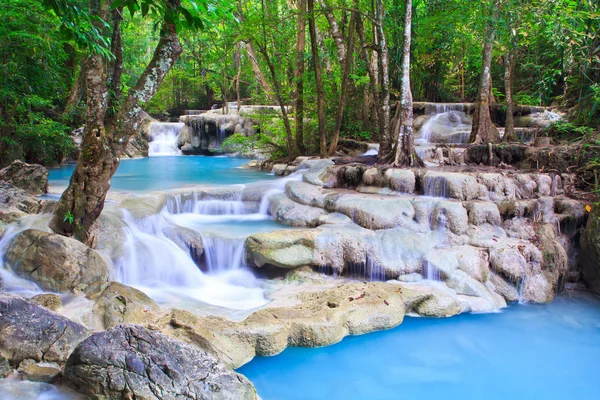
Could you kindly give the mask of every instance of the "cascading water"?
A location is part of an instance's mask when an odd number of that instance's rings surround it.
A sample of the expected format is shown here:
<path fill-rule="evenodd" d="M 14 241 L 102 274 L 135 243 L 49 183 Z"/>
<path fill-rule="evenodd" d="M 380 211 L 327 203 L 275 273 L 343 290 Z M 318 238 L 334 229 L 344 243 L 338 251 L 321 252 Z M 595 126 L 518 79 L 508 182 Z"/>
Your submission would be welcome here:
<path fill-rule="evenodd" d="M 419 136 L 418 143 L 446 143 L 459 144 L 466 143 L 469 138 L 471 127 L 470 118 L 462 111 L 453 110 L 447 111 L 445 107 L 440 107 L 436 114 L 431 117 L 424 123 L 419 132 Z"/>
<path fill-rule="evenodd" d="M 364 153 L 363 152 L 362 156 L 374 156 L 378 155 L 380 145 L 377 143 L 370 143 L 368 146 L 368 150 Z"/>
<path fill-rule="evenodd" d="M 231 255 L 231 250 L 208 240 L 202 234 L 205 257 L 211 260 L 212 265 L 223 265 L 223 268 L 212 268 L 223 273 L 219 274 L 204 274 L 196 264 L 190 254 L 165 235 L 165 228 L 176 227 L 174 216 L 166 210 L 159 214 L 141 219 L 135 219 L 125 210 L 123 218 L 126 225 L 127 238 L 124 248 L 124 256 L 115 264 L 117 280 L 125 284 L 138 287 L 160 302 L 178 301 L 182 297 L 199 300 L 214 305 L 235 309 L 250 309 L 258 307 L 266 303 L 263 292 L 250 272 L 241 269 L 239 263 L 233 268 L 226 263 L 232 262 L 235 256 L 228 260 L 218 257 L 223 254 Z M 178 214 L 185 217 L 192 214 Z M 243 241 L 242 250 L 236 253 L 243 254 Z"/>
<path fill-rule="evenodd" d="M 177 155 L 182 153 L 177 146 L 177 137 L 184 126 L 184 123 L 151 122 L 149 129 L 149 137 L 151 140 L 149 143 L 149 156 Z"/>

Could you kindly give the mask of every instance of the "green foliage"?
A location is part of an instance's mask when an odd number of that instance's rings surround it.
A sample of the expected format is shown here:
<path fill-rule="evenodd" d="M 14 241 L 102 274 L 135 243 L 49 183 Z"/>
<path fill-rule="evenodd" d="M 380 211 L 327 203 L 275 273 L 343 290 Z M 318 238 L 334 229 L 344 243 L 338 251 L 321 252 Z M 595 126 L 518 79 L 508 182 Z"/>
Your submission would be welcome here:
<path fill-rule="evenodd" d="M 516 93 L 513 97 L 514 100 L 517 104 L 524 105 L 539 106 L 540 102 L 538 98 L 533 95 L 527 93 L 519 92 L 520 93 Z"/>
<path fill-rule="evenodd" d="M 258 131 L 256 135 L 248 137 L 239 134 L 235 134 L 227 138 L 222 144 L 222 149 L 226 152 L 232 153 L 237 152 L 244 154 L 249 154 L 258 151 L 268 154 L 269 158 L 275 160 L 283 159 L 288 156 L 287 149 L 287 138 L 284 126 L 281 118 L 274 117 L 272 112 L 260 112 L 255 115 L 259 119 Z"/>
<path fill-rule="evenodd" d="M 68 222 L 72 225 L 74 221 L 74 216 L 71 211 L 67 211 L 64 215 L 63 222 Z"/>
<path fill-rule="evenodd" d="M 551 137 L 553 137 L 562 140 L 568 140 L 579 139 L 589 137 L 593 135 L 594 129 L 588 126 L 578 125 L 574 123 L 565 121 L 557 121 L 546 128 L 544 133 Z"/>

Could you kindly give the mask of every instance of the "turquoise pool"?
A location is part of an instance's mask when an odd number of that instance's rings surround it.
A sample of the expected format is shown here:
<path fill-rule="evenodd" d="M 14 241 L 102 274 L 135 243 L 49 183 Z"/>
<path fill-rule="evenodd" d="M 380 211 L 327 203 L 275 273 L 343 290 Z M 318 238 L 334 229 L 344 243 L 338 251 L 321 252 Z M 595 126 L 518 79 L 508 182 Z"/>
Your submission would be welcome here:
<path fill-rule="evenodd" d="M 442 319 L 407 317 L 402 325 L 393 330 L 347 338 L 337 345 L 318 349 L 291 348 L 274 357 L 259 357 L 238 370 L 252 381 L 263 400 L 359 399 L 419 399 L 503 400 L 514 399 L 600 399 L 600 301 L 596 298 L 581 295 L 571 298 L 564 296 L 547 305 L 513 305 L 497 314 L 471 314 Z"/>
<path fill-rule="evenodd" d="M 249 161 L 245 159 L 213 156 L 164 156 L 136 159 L 123 159 L 111 183 L 112 190 L 143 191 L 166 190 L 193 184 L 226 185 L 251 183 L 255 181 L 277 178 L 272 175 L 254 170 L 238 168 Z M 63 186 L 67 185 L 74 169 L 74 163 L 59 168 L 49 169 L 49 185 Z"/>

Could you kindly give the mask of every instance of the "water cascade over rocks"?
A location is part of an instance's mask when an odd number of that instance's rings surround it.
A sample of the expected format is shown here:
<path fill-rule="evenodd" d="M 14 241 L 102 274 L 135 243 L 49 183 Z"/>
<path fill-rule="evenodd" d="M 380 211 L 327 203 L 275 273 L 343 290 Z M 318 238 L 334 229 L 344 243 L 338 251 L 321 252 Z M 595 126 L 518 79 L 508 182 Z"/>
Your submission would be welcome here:
<path fill-rule="evenodd" d="M 177 138 L 181 131 L 184 125 L 183 123 L 152 122 L 149 127 L 149 156 L 177 155 L 181 153 L 177 145 Z"/>

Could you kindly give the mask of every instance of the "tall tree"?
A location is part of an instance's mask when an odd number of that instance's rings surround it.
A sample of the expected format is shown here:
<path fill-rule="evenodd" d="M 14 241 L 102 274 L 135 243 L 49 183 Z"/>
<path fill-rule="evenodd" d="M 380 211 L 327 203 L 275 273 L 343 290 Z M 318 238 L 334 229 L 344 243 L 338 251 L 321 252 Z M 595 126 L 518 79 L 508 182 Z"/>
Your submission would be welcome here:
<path fill-rule="evenodd" d="M 327 157 L 327 144 L 325 120 L 324 99 L 323 86 L 320 61 L 319 60 L 319 50 L 315 18 L 314 0 L 307 0 L 309 24 L 309 30 L 311 41 L 311 48 L 313 65 L 317 95 L 317 106 L 320 152 L 321 159 Z"/>
<path fill-rule="evenodd" d="M 114 80 L 114 75 L 109 78 L 107 64 L 101 53 L 93 52 L 87 59 L 85 68 L 86 76 L 86 122 L 80 155 L 68 187 L 62 195 L 50 225 L 55 232 L 75 238 L 87 244 L 93 244 L 94 239 L 91 234 L 92 226 L 103 210 L 105 198 L 110 187 L 110 181 L 119 165 L 122 148 L 126 144 L 133 133 L 139 128 L 143 118 L 141 106 L 152 98 L 167 73 L 181 54 L 182 50 L 178 34 L 178 26 L 182 27 L 184 23 L 180 19 L 182 14 L 190 17 L 188 22 L 194 23 L 198 26 L 202 23 L 198 17 L 194 17 L 181 6 L 180 0 L 167 0 L 159 3 L 151 1 L 143 2 L 141 8 L 144 15 L 151 9 L 162 17 L 161 35 L 151 60 L 140 77 L 123 102 L 118 101 L 113 103 L 114 107 L 109 113 L 109 98 L 110 82 Z M 109 2 L 104 0 L 90 0 L 90 14 L 96 17 L 95 23 L 99 30 L 104 30 L 104 23 L 109 13 Z M 113 7 L 124 6 L 135 12 L 137 5 L 137 0 L 118 0 L 113 3 Z M 114 24 L 113 29 L 120 29 L 120 24 Z"/>
<path fill-rule="evenodd" d="M 500 138 L 499 133 L 497 129 L 492 122 L 489 106 L 490 104 L 491 82 L 491 69 L 493 45 L 495 34 L 495 25 L 497 17 L 497 4 L 492 4 L 493 11 L 491 12 L 492 16 L 486 25 L 486 30 L 482 54 L 482 67 L 472 127 L 469 142 L 474 143 L 479 143 L 498 142 Z M 494 2 L 497 0 L 490 0 Z"/>
<path fill-rule="evenodd" d="M 296 91 L 295 112 L 296 146 L 300 154 L 305 153 L 304 138 L 304 81 L 306 33 L 306 0 L 297 0 L 297 11 L 298 13 L 296 21 L 297 38 L 296 43 L 295 70 Z"/>
<path fill-rule="evenodd" d="M 332 135 L 329 151 L 329 155 L 334 155 L 337 148 L 344 113 L 344 109 L 347 101 L 348 93 L 348 87 L 349 75 L 352 61 L 354 46 L 354 35 L 356 24 L 357 15 L 354 11 L 351 16 L 347 37 L 347 44 L 344 57 L 342 71 L 341 93 L 336 114 L 335 125 Z"/>
<path fill-rule="evenodd" d="M 411 38 L 412 16 L 412 0 L 405 0 L 404 32 L 403 39 L 402 71 L 400 101 L 400 106 L 399 119 L 394 126 L 398 126 L 397 138 L 397 142 L 395 146 L 395 153 L 393 165 L 397 166 L 402 165 L 408 166 L 423 165 L 423 163 L 416 153 L 414 146 L 413 121 L 413 104 L 411 87 L 410 82 L 410 58 Z M 394 136 L 397 136 L 395 131 Z"/>
<path fill-rule="evenodd" d="M 379 61 L 379 67 L 381 75 L 381 110 L 383 126 L 382 127 L 379 155 L 382 156 L 389 154 L 392 149 L 393 143 L 392 133 L 390 127 L 390 86 L 389 73 L 388 52 L 387 43 L 384 30 L 384 9 L 383 0 L 376 0 L 376 8 L 375 27 L 378 46 L 377 46 Z"/>

